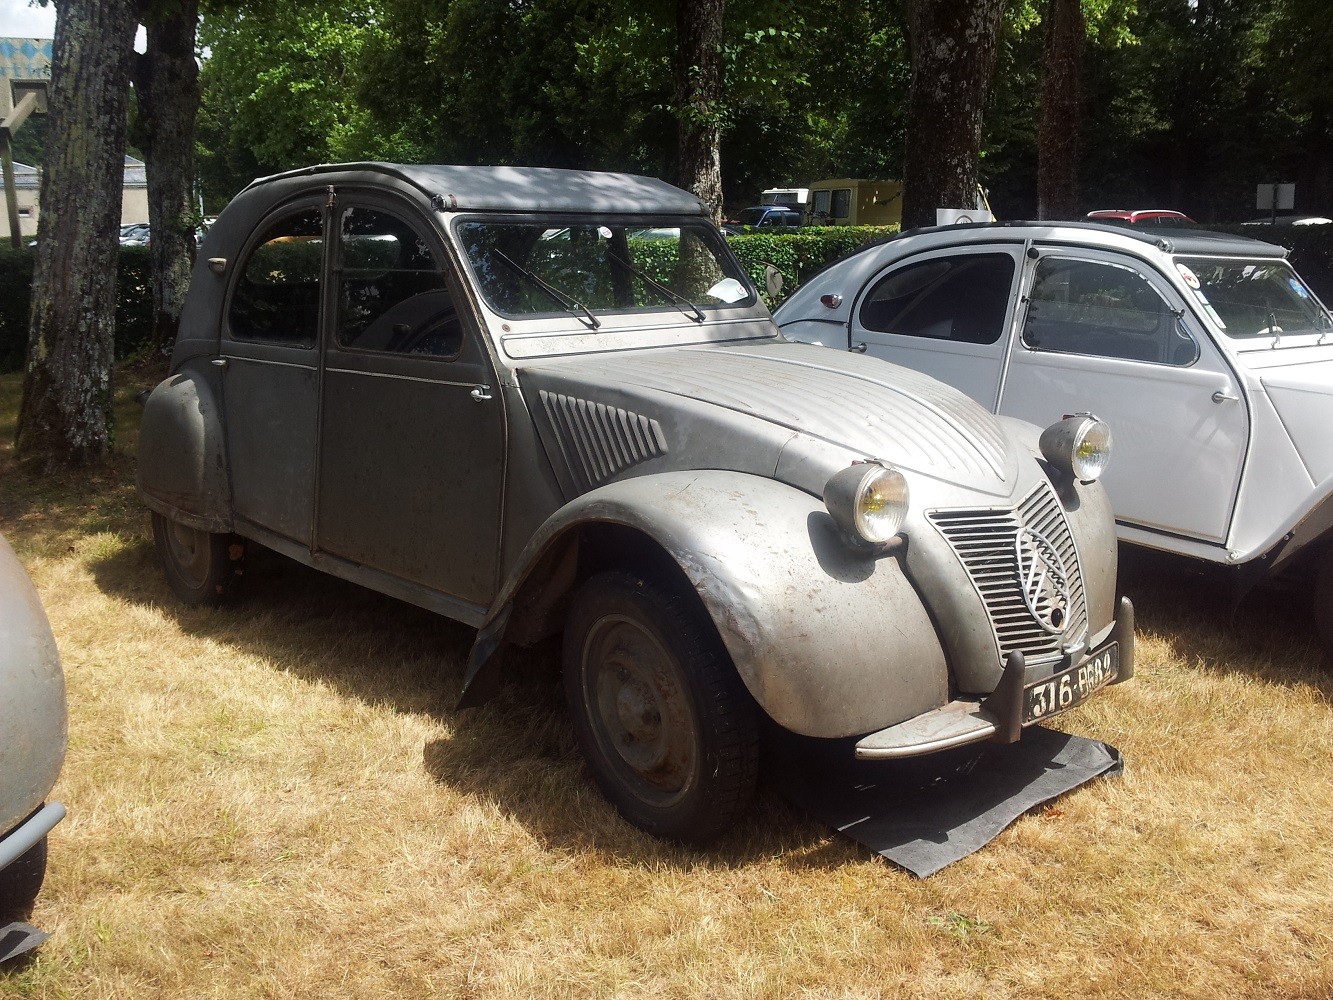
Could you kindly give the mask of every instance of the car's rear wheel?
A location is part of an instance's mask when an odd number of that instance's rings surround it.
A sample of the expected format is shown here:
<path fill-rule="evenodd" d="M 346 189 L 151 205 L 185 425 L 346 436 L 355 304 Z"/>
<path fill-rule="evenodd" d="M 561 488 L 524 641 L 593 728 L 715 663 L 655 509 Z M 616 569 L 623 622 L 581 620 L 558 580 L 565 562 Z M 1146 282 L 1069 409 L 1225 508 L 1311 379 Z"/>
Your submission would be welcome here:
<path fill-rule="evenodd" d="M 757 711 L 696 595 L 615 570 L 591 578 L 576 594 L 563 637 L 564 687 L 579 740 L 601 790 L 627 820 L 655 836 L 691 843 L 703 843 L 731 825 L 751 801 L 757 777 L 758 745 Z"/>
<path fill-rule="evenodd" d="M 44 880 L 47 864 L 47 840 L 44 836 L 35 845 L 0 872 L 0 925 L 17 920 L 25 920 L 29 917 Z"/>
<path fill-rule="evenodd" d="M 154 512 L 152 518 L 155 544 L 169 584 L 179 599 L 188 604 L 219 604 L 233 594 L 243 573 L 246 546 L 244 539 L 232 534 L 207 532 L 174 521 Z"/>

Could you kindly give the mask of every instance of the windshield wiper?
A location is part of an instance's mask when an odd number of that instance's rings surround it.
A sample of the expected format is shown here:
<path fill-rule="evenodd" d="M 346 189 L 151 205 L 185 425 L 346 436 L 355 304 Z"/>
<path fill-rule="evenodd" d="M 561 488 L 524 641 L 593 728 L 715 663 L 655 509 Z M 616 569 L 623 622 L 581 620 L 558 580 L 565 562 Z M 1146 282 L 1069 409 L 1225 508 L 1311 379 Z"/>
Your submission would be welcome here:
<path fill-rule="evenodd" d="M 706 317 L 702 310 L 692 302 L 660 283 L 618 256 L 608 250 L 606 254 L 607 258 L 624 268 L 674 303 L 688 316 L 698 323 L 703 323 Z"/>
<path fill-rule="evenodd" d="M 490 251 L 492 256 L 521 276 L 527 279 L 565 310 L 587 324 L 594 331 L 602 324 L 587 306 L 553 286 L 533 272 L 514 261 L 501 251 L 494 249 Z"/>

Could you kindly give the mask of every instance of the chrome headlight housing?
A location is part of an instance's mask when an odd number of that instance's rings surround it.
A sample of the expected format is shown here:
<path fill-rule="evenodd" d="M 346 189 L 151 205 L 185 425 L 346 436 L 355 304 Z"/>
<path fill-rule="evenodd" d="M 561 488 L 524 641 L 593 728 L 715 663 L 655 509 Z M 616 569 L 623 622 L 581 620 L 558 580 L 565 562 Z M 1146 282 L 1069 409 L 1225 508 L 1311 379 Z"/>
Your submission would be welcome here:
<path fill-rule="evenodd" d="M 825 485 L 823 499 L 830 514 L 845 534 L 873 545 L 881 545 L 893 539 L 901 529 L 909 507 L 910 495 L 906 478 L 888 463 L 872 460 L 855 464 L 834 474 Z"/>
<path fill-rule="evenodd" d="M 1040 449 L 1044 457 L 1051 463 L 1084 483 L 1094 482 L 1104 473 L 1112 453 L 1112 435 L 1108 424 L 1089 413 L 1080 413 L 1063 419 L 1047 428 L 1040 437 Z"/>

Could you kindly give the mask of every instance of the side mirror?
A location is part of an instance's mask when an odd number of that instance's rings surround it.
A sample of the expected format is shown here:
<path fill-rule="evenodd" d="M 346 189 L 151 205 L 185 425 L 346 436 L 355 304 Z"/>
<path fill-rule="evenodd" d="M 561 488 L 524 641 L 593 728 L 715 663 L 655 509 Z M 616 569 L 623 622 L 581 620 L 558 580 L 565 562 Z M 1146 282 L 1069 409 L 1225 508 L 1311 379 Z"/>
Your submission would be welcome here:
<path fill-rule="evenodd" d="M 765 263 L 765 288 L 769 298 L 777 298 L 782 292 L 785 280 L 781 271 L 775 266 L 770 263 Z"/>

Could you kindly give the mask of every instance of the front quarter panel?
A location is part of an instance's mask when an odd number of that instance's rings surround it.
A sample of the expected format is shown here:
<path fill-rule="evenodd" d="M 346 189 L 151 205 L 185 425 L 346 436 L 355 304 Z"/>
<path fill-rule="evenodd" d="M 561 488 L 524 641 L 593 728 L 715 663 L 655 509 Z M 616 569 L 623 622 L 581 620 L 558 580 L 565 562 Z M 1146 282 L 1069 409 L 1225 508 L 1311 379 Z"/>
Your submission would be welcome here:
<path fill-rule="evenodd" d="M 876 559 L 854 550 L 842 539 L 820 499 L 772 480 L 731 471 L 670 472 L 615 482 L 580 496 L 554 515 L 527 547 L 516 571 L 491 612 L 497 622 L 528 571 L 570 531 L 589 522 L 620 524 L 647 534 L 671 556 L 697 591 L 752 696 L 777 723 L 802 735 L 835 738 L 875 731 L 938 707 L 948 700 L 947 665 L 934 626 L 896 557 Z"/>

